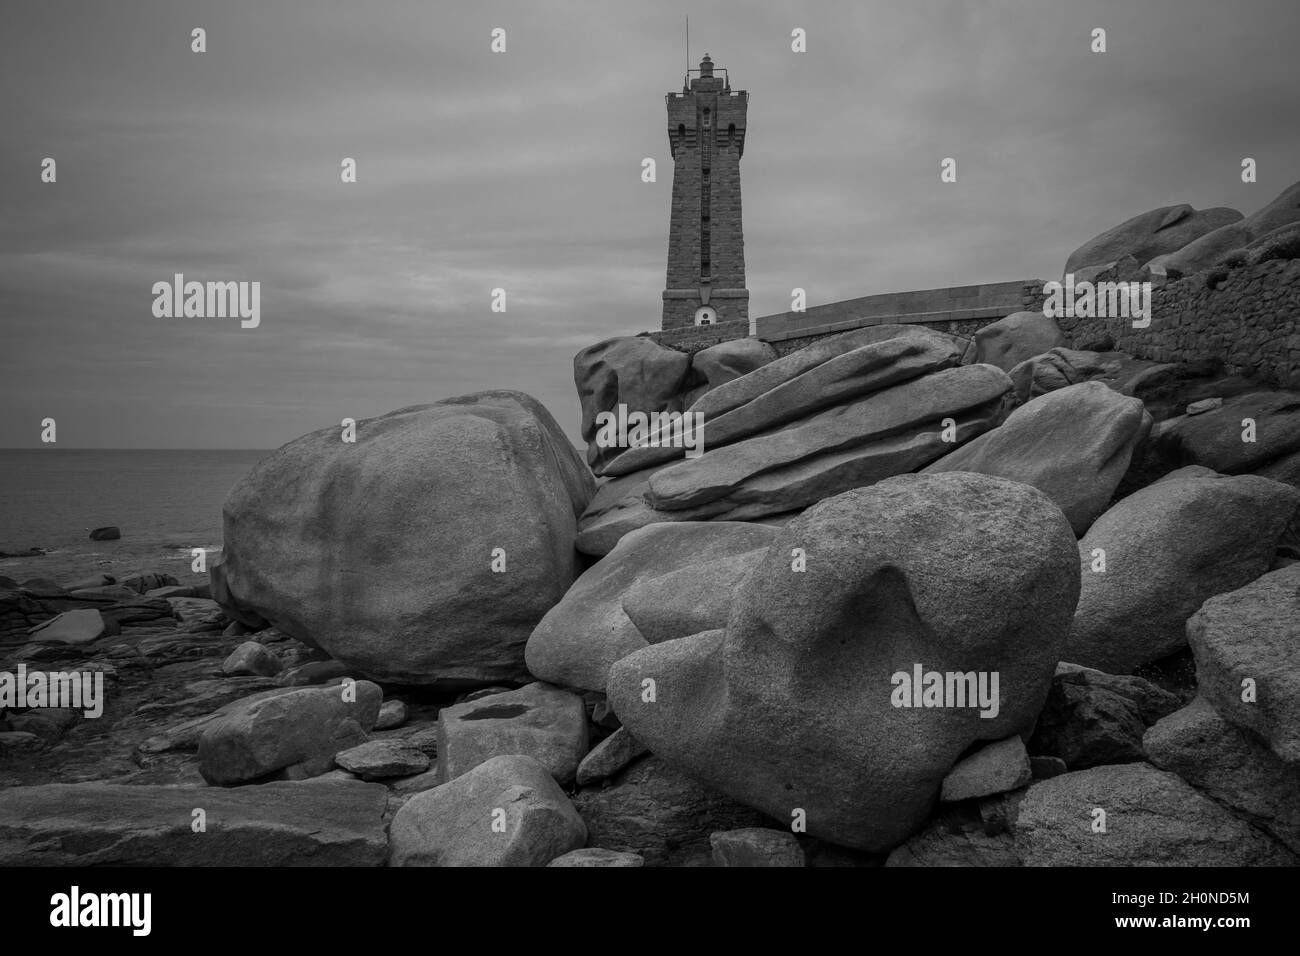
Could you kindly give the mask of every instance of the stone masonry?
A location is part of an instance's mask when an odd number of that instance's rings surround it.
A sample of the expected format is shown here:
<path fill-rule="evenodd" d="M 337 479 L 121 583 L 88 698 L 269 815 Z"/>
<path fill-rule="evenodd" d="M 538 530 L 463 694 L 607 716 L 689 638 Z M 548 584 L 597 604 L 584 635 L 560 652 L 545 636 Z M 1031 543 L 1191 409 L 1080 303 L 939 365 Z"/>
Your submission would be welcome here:
<path fill-rule="evenodd" d="M 690 80 L 681 93 L 667 93 L 668 132 L 674 165 L 666 286 L 663 296 L 663 330 L 709 325 L 744 322 L 748 333 L 748 292 L 745 277 L 739 166 L 745 139 L 748 92 L 730 90 L 729 82 L 714 76 L 714 66 L 706 54 L 700 65 L 698 77 Z"/>

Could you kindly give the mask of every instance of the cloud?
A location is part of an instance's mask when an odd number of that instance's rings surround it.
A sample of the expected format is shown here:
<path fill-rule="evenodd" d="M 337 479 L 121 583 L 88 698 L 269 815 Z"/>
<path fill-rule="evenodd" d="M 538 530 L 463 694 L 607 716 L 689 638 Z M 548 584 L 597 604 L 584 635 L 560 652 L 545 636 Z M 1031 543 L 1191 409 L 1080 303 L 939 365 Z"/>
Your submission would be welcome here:
<path fill-rule="evenodd" d="M 659 327 L 671 180 L 662 95 L 681 84 L 684 14 L 691 13 L 693 60 L 707 50 L 752 97 L 742 178 L 751 315 L 785 311 L 796 285 L 815 303 L 887 291 L 1057 274 L 1072 248 L 1137 211 L 1173 202 L 1256 209 L 1299 176 L 1291 42 L 1300 16 L 1291 0 L 1224 5 L 1202 0 L 965 3 L 935 0 L 881 6 L 838 0 L 803 7 L 733 2 L 694 4 L 331 2 L 137 2 L 127 8 L 56 1 L 15 5 L 0 43 L 0 83 L 8 95 L 6 136 L 0 140 L 0 301 L 7 344 L 0 357 L 5 403 L 0 445 L 34 445 L 41 416 L 59 415 L 60 444 L 108 447 L 273 447 L 316 427 L 480 389 L 512 386 L 536 395 L 577 441 L 572 354 L 597 340 Z M 262 282 L 263 326 L 251 331 L 220 320 L 153 319 L 150 286 L 173 275 Z M 1242 155 L 1260 160 L 1260 183 L 1239 183 Z M 1108 53 L 1088 52 L 1091 28 L 1109 29 Z M 958 158 L 958 183 L 939 183 L 939 160 Z M 488 52 L 491 27 L 508 29 L 507 54 Z M 58 183 L 39 183 L 39 161 L 57 157 Z M 189 30 L 208 29 L 208 53 L 189 52 Z M 792 27 L 807 29 L 808 54 L 789 52 Z M 339 182 L 342 157 L 357 159 L 359 182 Z M 658 183 L 640 182 L 642 157 L 658 159 Z M 507 289 L 508 312 L 490 311 L 490 291 Z"/>

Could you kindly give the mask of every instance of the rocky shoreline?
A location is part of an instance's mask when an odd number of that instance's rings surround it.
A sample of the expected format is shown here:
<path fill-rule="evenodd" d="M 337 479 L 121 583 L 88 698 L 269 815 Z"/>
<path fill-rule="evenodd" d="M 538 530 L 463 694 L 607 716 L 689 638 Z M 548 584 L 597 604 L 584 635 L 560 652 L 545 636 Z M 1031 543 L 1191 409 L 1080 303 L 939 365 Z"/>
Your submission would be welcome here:
<path fill-rule="evenodd" d="M 783 355 L 752 338 L 679 353 L 641 336 L 600 343 L 574 358 L 588 452 L 585 463 L 541 404 L 518 392 L 488 390 L 356 422 L 354 442 L 327 428 L 293 441 L 257 465 L 225 503 L 223 556 L 202 583 L 153 572 L 0 580 L 0 674 L 80 675 L 105 686 L 100 715 L 18 696 L 11 676 L 0 699 L 0 862 L 7 865 L 776 866 L 1296 866 L 1300 853 L 1300 394 L 1205 362 L 1154 362 L 1025 311 L 964 337 L 921 326 L 872 326 L 835 335 Z M 1252 233 L 1228 213 L 1139 215 L 1076 250 L 1066 271 L 1100 276 L 1119 267 L 1210 282 L 1234 261 L 1294 258 L 1295 187 Z M 699 413 L 706 423 L 704 453 L 596 441 L 598 417 L 621 407 L 651 415 Z M 1234 235 L 1255 251 L 1233 256 Z"/>

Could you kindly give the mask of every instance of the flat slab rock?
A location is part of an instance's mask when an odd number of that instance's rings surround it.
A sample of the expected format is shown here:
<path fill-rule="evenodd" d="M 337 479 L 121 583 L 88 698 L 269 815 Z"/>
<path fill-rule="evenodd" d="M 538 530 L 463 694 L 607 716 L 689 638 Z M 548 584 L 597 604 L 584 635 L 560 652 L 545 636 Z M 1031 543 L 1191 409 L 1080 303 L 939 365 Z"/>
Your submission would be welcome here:
<path fill-rule="evenodd" d="M 388 778 L 409 776 L 426 771 L 430 765 L 430 758 L 418 748 L 397 740 L 373 740 L 337 754 L 334 759 L 338 766 L 368 781 Z"/>
<path fill-rule="evenodd" d="M 387 845 L 384 826 L 387 791 L 381 784 L 321 783 L 308 787 L 286 782 L 234 789 L 112 785 L 103 783 L 55 784 L 0 790 L 0 866 L 377 866 L 383 863 Z M 195 833 L 192 826 L 197 808 L 205 813 L 206 832 Z"/>

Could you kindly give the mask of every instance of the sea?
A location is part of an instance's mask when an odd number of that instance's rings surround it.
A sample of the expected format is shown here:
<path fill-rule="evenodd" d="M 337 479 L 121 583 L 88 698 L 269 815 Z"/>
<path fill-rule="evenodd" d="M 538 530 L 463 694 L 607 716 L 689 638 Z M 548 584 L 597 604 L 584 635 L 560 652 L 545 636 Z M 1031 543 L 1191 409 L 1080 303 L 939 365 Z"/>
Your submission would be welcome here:
<path fill-rule="evenodd" d="M 96 573 L 120 574 L 135 570 L 166 571 L 186 584 L 206 580 L 206 574 L 194 572 L 192 549 L 203 548 L 206 562 L 219 556 L 222 542 L 222 504 L 232 489 L 270 450 L 86 450 L 49 448 L 41 449 L 0 449 L 0 552 L 15 553 L 40 548 L 40 556 L 0 558 L 0 574 L 19 581 L 37 576 L 63 584 Z M 120 527 L 120 541 L 89 541 L 90 529 L 110 525 Z"/>

